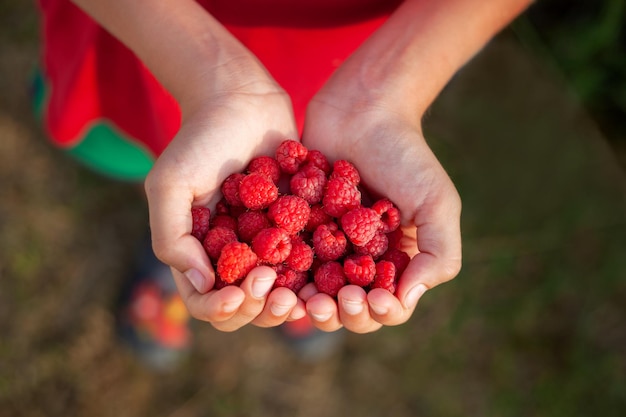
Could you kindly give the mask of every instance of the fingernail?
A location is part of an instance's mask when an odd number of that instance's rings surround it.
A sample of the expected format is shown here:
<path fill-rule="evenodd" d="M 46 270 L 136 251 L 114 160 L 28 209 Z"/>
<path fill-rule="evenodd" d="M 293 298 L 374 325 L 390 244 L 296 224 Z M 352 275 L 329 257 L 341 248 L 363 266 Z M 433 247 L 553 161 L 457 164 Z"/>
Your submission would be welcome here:
<path fill-rule="evenodd" d="M 410 290 L 409 291 L 405 299 L 405 306 L 407 309 L 411 309 L 415 308 L 419 300 L 422 296 L 427 290 L 427 287 L 423 284 L 419 284 Z"/>
<path fill-rule="evenodd" d="M 198 270 L 194 269 L 188 269 L 184 274 L 193 286 L 198 292 L 203 293 L 204 289 L 204 282 L 205 280 L 203 276 Z"/>
<path fill-rule="evenodd" d="M 259 277 L 254 280 L 252 287 L 252 293 L 255 298 L 263 298 L 272 287 L 274 283 L 274 277 Z"/>
<path fill-rule="evenodd" d="M 332 313 L 328 313 L 318 314 L 311 313 L 311 316 L 318 322 L 324 322 L 328 320 L 329 320 L 332 315 Z"/>
<path fill-rule="evenodd" d="M 282 316 L 288 313 L 290 309 L 290 306 L 283 305 L 279 304 L 272 304 L 270 308 L 271 311 L 273 315 L 278 316 Z"/>
<path fill-rule="evenodd" d="M 346 299 L 342 299 L 342 306 L 345 312 L 350 315 L 356 315 L 362 312 L 363 310 L 363 303 L 359 301 L 350 300 Z"/>
<path fill-rule="evenodd" d="M 382 315 L 386 315 L 389 311 L 389 309 L 387 307 L 376 304 L 370 303 L 370 307 L 373 311 L 376 314 L 382 316 Z"/>

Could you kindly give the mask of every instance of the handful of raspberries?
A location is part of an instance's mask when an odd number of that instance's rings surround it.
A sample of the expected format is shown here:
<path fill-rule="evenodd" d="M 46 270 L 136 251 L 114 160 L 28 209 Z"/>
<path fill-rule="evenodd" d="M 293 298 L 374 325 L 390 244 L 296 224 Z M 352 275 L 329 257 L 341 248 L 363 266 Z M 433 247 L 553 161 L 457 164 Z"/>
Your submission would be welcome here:
<path fill-rule="evenodd" d="M 297 294 L 308 282 L 313 282 L 318 291 L 336 297 L 339 290 L 346 285 L 358 285 L 365 289 L 382 288 L 395 293 L 396 281 L 410 262 L 410 256 L 398 248 L 401 236 L 399 211 L 389 199 L 383 198 L 366 205 L 367 197 L 360 183 L 360 174 L 353 164 L 345 160 L 336 160 L 332 166 L 320 151 L 308 149 L 297 140 L 285 140 L 277 148 L 274 157 L 260 156 L 251 160 L 244 172 L 233 173 L 225 179 L 221 186 L 223 197 L 212 214 L 207 207 L 192 207 L 193 227 L 192 234 L 201 242 L 217 273 L 216 288 L 239 284 L 253 268 L 259 265 L 268 265 L 277 272 L 275 287 L 287 287 Z"/>

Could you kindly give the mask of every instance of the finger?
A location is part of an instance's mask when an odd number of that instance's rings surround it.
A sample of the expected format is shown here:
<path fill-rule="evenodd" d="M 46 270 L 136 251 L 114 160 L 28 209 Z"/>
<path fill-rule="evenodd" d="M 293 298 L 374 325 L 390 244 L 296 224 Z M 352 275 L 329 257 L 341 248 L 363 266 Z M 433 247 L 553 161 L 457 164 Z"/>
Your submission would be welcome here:
<path fill-rule="evenodd" d="M 146 181 L 145 185 L 149 211 L 152 245 L 156 256 L 163 262 L 184 274 L 186 278 L 199 293 L 206 293 L 214 286 L 214 278 L 208 257 L 201 244 L 191 233 L 192 226 L 191 209 L 193 199 L 185 188 L 180 186 L 176 187 L 162 184 L 179 184 L 179 181 L 168 181 L 160 177 L 159 173 L 153 170 Z"/>
<path fill-rule="evenodd" d="M 321 330 L 329 332 L 337 330 L 342 327 L 341 321 L 339 319 L 336 300 L 324 293 L 319 293 L 312 296 L 306 303 L 307 312 L 311 318 L 313 325 Z"/>
<path fill-rule="evenodd" d="M 296 306 L 298 302 L 298 298 L 292 291 L 287 288 L 281 287 L 274 290 L 268 295 L 266 304 L 262 311 L 251 323 L 260 327 L 273 327 L 281 324 L 288 319 L 292 311 Z"/>
<path fill-rule="evenodd" d="M 367 295 L 363 288 L 353 285 L 349 285 L 342 288 L 338 294 L 338 299 L 339 317 L 342 324 L 345 328 L 356 333 L 365 333 L 372 332 L 381 328 L 381 324 L 373 320 L 369 312 Z"/>

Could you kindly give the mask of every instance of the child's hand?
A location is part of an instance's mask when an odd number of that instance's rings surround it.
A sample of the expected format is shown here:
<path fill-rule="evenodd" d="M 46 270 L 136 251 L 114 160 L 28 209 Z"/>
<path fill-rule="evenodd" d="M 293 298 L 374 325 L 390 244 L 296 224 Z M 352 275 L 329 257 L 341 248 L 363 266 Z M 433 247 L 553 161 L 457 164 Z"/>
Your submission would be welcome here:
<path fill-rule="evenodd" d="M 160 260 L 171 266 L 178 289 L 191 315 L 198 319 L 210 322 L 219 330 L 231 331 L 250 323 L 262 326 L 275 326 L 290 318 L 298 318 L 304 315 L 304 304 L 289 290 L 282 288 L 270 292 L 276 273 L 268 267 L 256 267 L 240 286 L 230 286 L 217 291 L 213 289 L 215 275 L 201 243 L 191 235 L 192 221 L 190 212 L 191 206 L 208 206 L 213 208 L 220 197 L 220 184 L 230 173 L 242 170 L 250 159 L 261 154 L 272 155 L 278 144 L 286 137 L 296 137 L 297 133 L 289 99 L 280 88 L 269 85 L 268 91 L 263 93 L 238 91 L 221 95 L 199 106 L 185 118 L 178 134 L 155 164 L 146 181 L 145 187 L 148 199 L 154 252 Z"/>
<path fill-rule="evenodd" d="M 412 314 L 419 298 L 424 291 L 453 278 L 459 272 L 461 261 L 460 214 L 461 207 L 459 195 L 446 173 L 423 139 L 418 118 L 411 120 L 383 106 L 343 107 L 336 101 L 328 101 L 320 97 L 310 104 L 302 141 L 310 149 L 319 149 L 331 159 L 346 159 L 354 163 L 361 173 L 362 182 L 375 192 L 390 198 L 398 207 L 403 215 L 404 249 L 414 257 L 400 279 L 395 296 L 383 289 L 376 289 L 367 293 L 358 286 L 346 286 L 340 290 L 337 302 L 325 294 L 317 293 L 311 285 L 300 293 L 306 301 L 306 308 L 318 328 L 331 331 L 343 326 L 354 332 L 371 332 L 385 325 L 396 325 L 407 321 Z"/>

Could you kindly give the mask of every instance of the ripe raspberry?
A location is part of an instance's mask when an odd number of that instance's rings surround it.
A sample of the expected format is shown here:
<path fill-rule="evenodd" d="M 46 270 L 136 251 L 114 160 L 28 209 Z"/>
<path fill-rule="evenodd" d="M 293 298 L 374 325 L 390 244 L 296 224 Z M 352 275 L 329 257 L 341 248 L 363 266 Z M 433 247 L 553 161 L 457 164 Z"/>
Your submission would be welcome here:
<path fill-rule="evenodd" d="M 300 197 L 292 195 L 285 195 L 280 197 L 273 203 L 269 206 L 268 213 L 269 219 L 277 226 L 286 230 L 290 235 L 295 234 L 302 230 L 307 223 L 310 215 L 310 207 L 306 201 Z"/>
<path fill-rule="evenodd" d="M 326 176 L 322 170 L 312 165 L 305 165 L 291 177 L 290 184 L 290 189 L 292 194 L 301 197 L 312 205 L 319 203 L 322 201 L 323 194 L 326 183 Z"/>
<path fill-rule="evenodd" d="M 302 271 L 300 272 L 308 271 L 312 266 L 314 254 L 312 248 L 300 238 L 296 237 L 291 239 L 292 246 L 291 251 L 285 262 L 285 264 L 295 271 Z"/>
<path fill-rule="evenodd" d="M 210 209 L 203 207 L 192 207 L 191 211 L 192 217 L 192 230 L 191 234 L 195 237 L 201 242 L 203 241 L 209 229 L 210 219 Z"/>
<path fill-rule="evenodd" d="M 332 297 L 336 297 L 341 288 L 346 285 L 346 278 L 341 263 L 334 261 L 322 263 L 316 271 L 314 277 L 314 282 L 318 291 L 329 295 Z"/>
<path fill-rule="evenodd" d="M 383 233 L 388 233 L 393 231 L 397 229 L 400 225 L 401 220 L 400 217 L 400 213 L 397 207 L 387 198 L 384 198 L 377 201 L 372 205 L 372 209 L 378 214 L 383 224 Z"/>
<path fill-rule="evenodd" d="M 319 205 L 315 205 L 311 207 L 309 219 L 305 227 L 305 231 L 313 232 L 318 227 L 323 224 L 329 223 L 333 220 L 332 217 L 327 214 L 324 210 L 323 206 Z"/>
<path fill-rule="evenodd" d="M 317 257 L 323 262 L 333 261 L 337 260 L 346 254 L 347 250 L 347 240 L 345 235 L 342 231 L 338 229 L 337 225 L 333 223 L 320 225 L 313 233 L 313 249 Z"/>
<path fill-rule="evenodd" d="M 239 238 L 242 242 L 250 243 L 259 231 L 271 227 L 270 222 L 265 212 L 252 210 L 242 213 L 237 220 L 237 230 Z"/>
<path fill-rule="evenodd" d="M 243 280 L 244 279 L 240 279 L 235 281 L 231 283 L 226 282 L 218 275 L 216 275 L 213 289 L 218 290 L 223 288 L 227 286 L 239 286 Z"/>
<path fill-rule="evenodd" d="M 278 188 L 270 178 L 258 172 L 254 172 L 245 176 L 241 181 L 239 187 L 239 196 L 244 206 L 252 210 L 259 210 L 267 207 L 278 198 Z"/>
<path fill-rule="evenodd" d="M 388 248 L 390 249 L 394 248 L 399 248 L 400 242 L 404 234 L 403 233 L 402 228 L 398 227 L 394 231 L 387 233 L 386 234 L 389 243 L 388 244 Z"/>
<path fill-rule="evenodd" d="M 238 280 L 244 278 L 257 264 L 258 257 L 247 244 L 239 242 L 232 242 L 225 245 L 217 262 L 217 271 L 220 277 L 227 283 L 233 283 Z"/>
<path fill-rule="evenodd" d="M 376 272 L 376 266 L 373 258 L 369 255 L 350 255 L 345 259 L 343 264 L 344 272 L 348 282 L 351 284 L 364 287 L 370 284 L 374 279 Z"/>
<path fill-rule="evenodd" d="M 332 169 L 330 164 L 328 160 L 324 154 L 318 150 L 309 150 L 306 157 L 305 162 L 309 164 L 313 165 L 322 170 L 326 176 L 330 174 Z"/>
<path fill-rule="evenodd" d="M 396 289 L 396 272 L 395 263 L 388 261 L 380 261 L 376 263 L 376 274 L 372 283 L 371 288 L 380 288 L 385 289 L 394 294 Z"/>
<path fill-rule="evenodd" d="M 233 207 L 243 206 L 242 202 L 239 195 L 239 186 L 241 181 L 246 175 L 242 173 L 233 173 L 226 178 L 223 182 L 221 186 L 221 191 L 224 198 L 229 205 Z"/>
<path fill-rule="evenodd" d="M 217 203 L 215 208 L 214 215 L 229 214 L 230 214 L 230 208 L 229 204 L 223 196 Z"/>
<path fill-rule="evenodd" d="M 292 246 L 291 240 L 287 232 L 283 229 L 271 227 L 260 231 L 254 238 L 252 242 L 252 249 L 257 255 L 260 261 L 274 265 L 285 261 L 291 252 Z"/>
<path fill-rule="evenodd" d="M 325 193 L 322 202 L 325 212 L 331 216 L 338 218 L 350 210 L 359 207 L 361 203 L 361 194 L 356 185 L 352 184 L 349 180 L 339 177 L 341 178 L 333 178 L 328 180 Z"/>
<path fill-rule="evenodd" d="M 214 262 L 218 260 L 224 246 L 229 243 L 237 241 L 237 235 L 231 228 L 221 227 L 215 227 L 209 230 L 203 242 L 203 246 L 209 257 Z"/>
<path fill-rule="evenodd" d="M 341 217 L 340 221 L 343 229 L 347 236 L 353 244 L 360 246 L 367 244 L 379 231 L 383 226 L 377 213 L 372 208 L 359 207 L 349 211 Z"/>
<path fill-rule="evenodd" d="M 389 248 L 381 257 L 380 260 L 390 261 L 390 262 L 394 263 L 396 270 L 396 276 L 400 276 L 404 271 L 407 267 L 410 261 L 410 256 L 405 252 L 401 250 L 393 248 L 393 249 Z"/>
<path fill-rule="evenodd" d="M 284 140 L 278 147 L 276 151 L 276 158 L 282 171 L 288 174 L 294 174 L 305 160 L 308 152 L 307 148 L 299 142 L 294 140 Z"/>
<path fill-rule="evenodd" d="M 223 227 L 228 228 L 236 232 L 238 229 L 237 219 L 229 215 L 223 214 L 214 216 L 211 222 L 211 228 Z"/>
<path fill-rule="evenodd" d="M 259 156 L 252 159 L 248 165 L 247 169 L 248 173 L 258 172 L 269 177 L 276 185 L 279 182 L 281 173 L 279 164 L 277 160 L 272 157 L 268 156 Z"/>
<path fill-rule="evenodd" d="M 360 175 L 357 169 L 353 164 L 346 160 L 338 160 L 334 162 L 333 167 L 332 173 L 330 175 L 329 179 L 341 177 L 347 179 L 351 184 L 358 185 L 360 182 Z"/>
<path fill-rule="evenodd" d="M 278 264 L 275 268 L 277 275 L 277 277 L 274 283 L 274 288 L 280 287 L 284 287 L 288 288 L 297 294 L 308 282 L 308 272 L 296 271 L 283 264 Z"/>
<path fill-rule="evenodd" d="M 356 254 L 363 255 L 367 254 L 372 256 L 375 259 L 377 259 L 385 253 L 388 249 L 388 240 L 387 235 L 381 232 L 377 232 L 374 236 L 369 242 L 362 246 L 354 246 L 353 249 Z"/>

